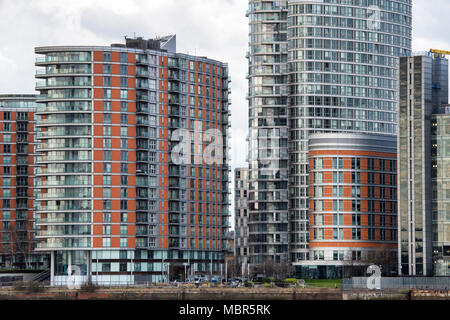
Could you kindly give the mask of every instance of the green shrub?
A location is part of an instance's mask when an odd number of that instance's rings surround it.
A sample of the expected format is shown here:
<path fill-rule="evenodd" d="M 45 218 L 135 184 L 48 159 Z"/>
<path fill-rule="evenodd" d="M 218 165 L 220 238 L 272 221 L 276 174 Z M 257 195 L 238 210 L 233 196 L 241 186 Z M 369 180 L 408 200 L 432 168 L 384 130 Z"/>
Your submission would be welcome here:
<path fill-rule="evenodd" d="M 288 278 L 283 281 L 289 284 L 296 284 L 298 283 L 297 279 L 293 278 Z"/>
<path fill-rule="evenodd" d="M 245 281 L 245 287 L 253 288 L 254 287 L 254 283 L 251 281 Z"/>

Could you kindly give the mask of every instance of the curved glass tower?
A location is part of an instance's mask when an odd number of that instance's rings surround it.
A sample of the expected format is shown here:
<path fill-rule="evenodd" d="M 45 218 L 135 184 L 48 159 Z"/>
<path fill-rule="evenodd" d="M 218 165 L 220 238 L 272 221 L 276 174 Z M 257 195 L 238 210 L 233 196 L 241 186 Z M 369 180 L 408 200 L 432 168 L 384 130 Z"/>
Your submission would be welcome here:
<path fill-rule="evenodd" d="M 328 132 L 377 134 L 396 137 L 397 131 L 398 86 L 397 79 L 398 57 L 411 53 L 411 0 L 387 1 L 347 0 L 321 1 L 293 0 L 277 2 L 262 1 L 250 1 L 250 123 L 250 161 L 252 194 L 266 193 L 260 172 L 262 168 L 255 159 L 258 146 L 254 141 L 260 141 L 267 130 L 288 130 L 289 178 L 275 179 L 274 184 L 281 188 L 272 191 L 275 201 L 277 192 L 289 191 L 288 222 L 289 246 L 289 259 L 291 263 L 307 264 L 309 259 L 308 158 L 308 136 L 313 133 Z M 287 91 L 274 93 L 273 99 L 287 100 L 278 109 L 287 115 L 272 123 L 256 118 L 259 110 L 276 110 L 270 107 L 270 96 L 257 97 L 256 92 L 259 67 L 258 63 L 262 64 L 261 70 L 280 71 L 278 80 L 282 82 L 279 86 Z M 277 53 L 276 49 L 287 48 L 288 53 L 280 52 L 278 56 L 283 57 L 285 64 L 280 66 L 275 62 L 276 58 L 258 60 L 256 49 L 270 51 L 271 57 Z M 287 32 L 263 26 L 270 22 L 287 28 Z M 261 92 L 272 93 L 270 89 L 266 90 L 265 85 L 269 80 L 266 75 L 262 80 Z M 287 157 L 277 156 L 280 166 Z M 288 69 L 284 74 L 281 68 L 287 64 Z M 263 40 L 273 40 L 265 47 Z M 281 37 L 286 37 L 286 41 L 276 42 Z M 266 68 L 262 67 L 269 61 L 273 63 Z M 263 113 L 264 119 L 272 119 Z M 260 233 L 252 235 L 258 239 Z M 288 186 L 283 185 L 288 180 Z"/>

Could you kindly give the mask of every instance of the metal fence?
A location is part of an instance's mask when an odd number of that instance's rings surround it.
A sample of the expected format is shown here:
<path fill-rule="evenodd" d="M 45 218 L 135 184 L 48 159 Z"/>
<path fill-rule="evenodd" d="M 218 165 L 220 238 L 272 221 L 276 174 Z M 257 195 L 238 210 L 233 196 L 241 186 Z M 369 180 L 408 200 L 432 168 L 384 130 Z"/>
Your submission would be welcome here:
<path fill-rule="evenodd" d="M 381 277 L 380 282 L 380 286 L 381 290 L 399 290 L 403 289 L 416 290 L 450 290 L 450 277 L 385 277 Z M 356 277 L 349 279 L 344 279 L 341 286 L 342 290 L 349 290 L 360 289 L 365 290 L 369 289 L 368 282 L 369 277 Z"/>

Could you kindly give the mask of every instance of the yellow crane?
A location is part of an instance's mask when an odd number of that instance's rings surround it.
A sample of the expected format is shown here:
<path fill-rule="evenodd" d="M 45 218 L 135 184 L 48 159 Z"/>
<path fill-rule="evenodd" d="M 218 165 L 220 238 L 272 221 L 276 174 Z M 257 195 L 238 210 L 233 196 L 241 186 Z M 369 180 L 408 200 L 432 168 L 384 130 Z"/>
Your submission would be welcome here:
<path fill-rule="evenodd" d="M 430 51 L 431 53 L 440 54 L 442 57 L 446 55 L 450 55 L 450 51 L 440 50 L 434 49 L 430 49 Z"/>

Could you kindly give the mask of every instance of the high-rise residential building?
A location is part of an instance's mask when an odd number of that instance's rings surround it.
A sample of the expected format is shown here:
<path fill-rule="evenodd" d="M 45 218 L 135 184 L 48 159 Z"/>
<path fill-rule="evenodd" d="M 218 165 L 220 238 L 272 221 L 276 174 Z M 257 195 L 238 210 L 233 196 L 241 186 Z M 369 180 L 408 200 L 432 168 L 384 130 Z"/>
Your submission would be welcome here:
<path fill-rule="evenodd" d="M 93 46 L 36 47 L 38 69 L 36 76 L 40 93 L 37 100 L 40 105 L 38 126 L 41 130 L 37 137 L 40 143 L 38 163 L 40 167 L 36 176 L 39 186 L 36 198 L 38 223 L 38 251 L 51 253 L 51 282 L 56 285 L 66 285 L 68 274 L 79 271 L 83 281 L 104 284 L 137 284 L 178 279 L 183 280 L 188 276 L 210 276 L 219 274 L 223 263 L 229 219 L 228 114 L 228 64 L 209 59 L 176 53 L 176 36 L 162 38 L 147 40 L 141 38 L 127 39 L 125 44 L 115 44 L 109 47 Z"/>
<path fill-rule="evenodd" d="M 247 13 L 249 20 L 250 36 L 249 51 L 247 55 L 249 62 L 249 94 L 248 98 L 249 104 L 249 214 L 248 222 L 249 230 L 248 242 L 249 252 L 249 263 L 254 264 L 261 264 L 269 259 L 278 262 L 288 262 L 288 254 L 288 132 L 287 111 L 288 81 L 287 62 L 288 54 L 287 31 L 287 1 L 249 1 L 249 9 Z M 275 219 L 275 214 L 279 215 L 279 220 Z"/>
<path fill-rule="evenodd" d="M 437 54 L 426 53 L 400 58 L 400 93 L 398 151 L 399 200 L 399 272 L 403 275 L 420 276 L 433 276 L 433 256 L 437 259 L 441 270 L 444 263 L 448 266 L 448 257 L 444 259 L 444 249 L 450 238 L 445 229 L 448 224 L 446 205 L 448 199 L 446 192 L 448 181 L 446 171 L 446 131 L 445 126 L 447 115 L 440 115 L 445 112 L 443 106 L 448 103 L 448 60 Z"/>
<path fill-rule="evenodd" d="M 35 102 L 37 95 L 0 95 L 0 187 L 1 204 L 0 221 L 0 269 L 45 269 L 46 255 L 33 252 L 35 247 L 33 205 L 33 196 L 35 161 L 36 143 L 35 136 L 36 112 L 37 106 Z"/>
<path fill-rule="evenodd" d="M 338 133 L 311 134 L 309 139 L 310 197 L 310 246 L 312 253 L 310 264 L 302 266 L 301 274 L 306 274 L 313 278 L 338 278 L 355 275 L 364 276 L 368 266 L 375 264 L 382 266 L 384 274 L 390 275 L 396 270 L 397 244 L 397 142 L 395 137 L 376 135 Z"/>
<path fill-rule="evenodd" d="M 450 105 L 440 109 L 439 114 L 434 114 L 432 118 L 432 215 L 432 236 L 433 258 L 433 275 L 438 276 L 450 276 Z"/>
<path fill-rule="evenodd" d="M 249 210 L 248 201 L 249 179 L 249 172 L 248 168 L 235 168 L 235 184 L 234 188 L 235 194 L 235 214 L 234 218 L 235 224 L 235 236 L 234 249 L 237 265 L 240 266 L 248 264 L 248 208 Z"/>
<path fill-rule="evenodd" d="M 339 133 L 372 134 L 395 137 L 397 133 L 398 81 L 398 57 L 411 54 L 411 39 L 412 5 L 410 0 L 387 1 L 370 1 L 350 0 L 322 1 L 294 0 L 280 1 L 250 0 L 247 14 L 250 22 L 249 79 L 249 166 L 250 170 L 249 211 L 249 251 L 251 263 L 256 264 L 268 259 L 276 262 L 289 261 L 300 276 L 303 271 L 302 266 L 309 266 L 313 259 L 309 241 L 310 237 L 309 178 L 309 135 L 319 133 Z M 281 220 L 271 222 L 270 217 L 278 212 Z"/>

